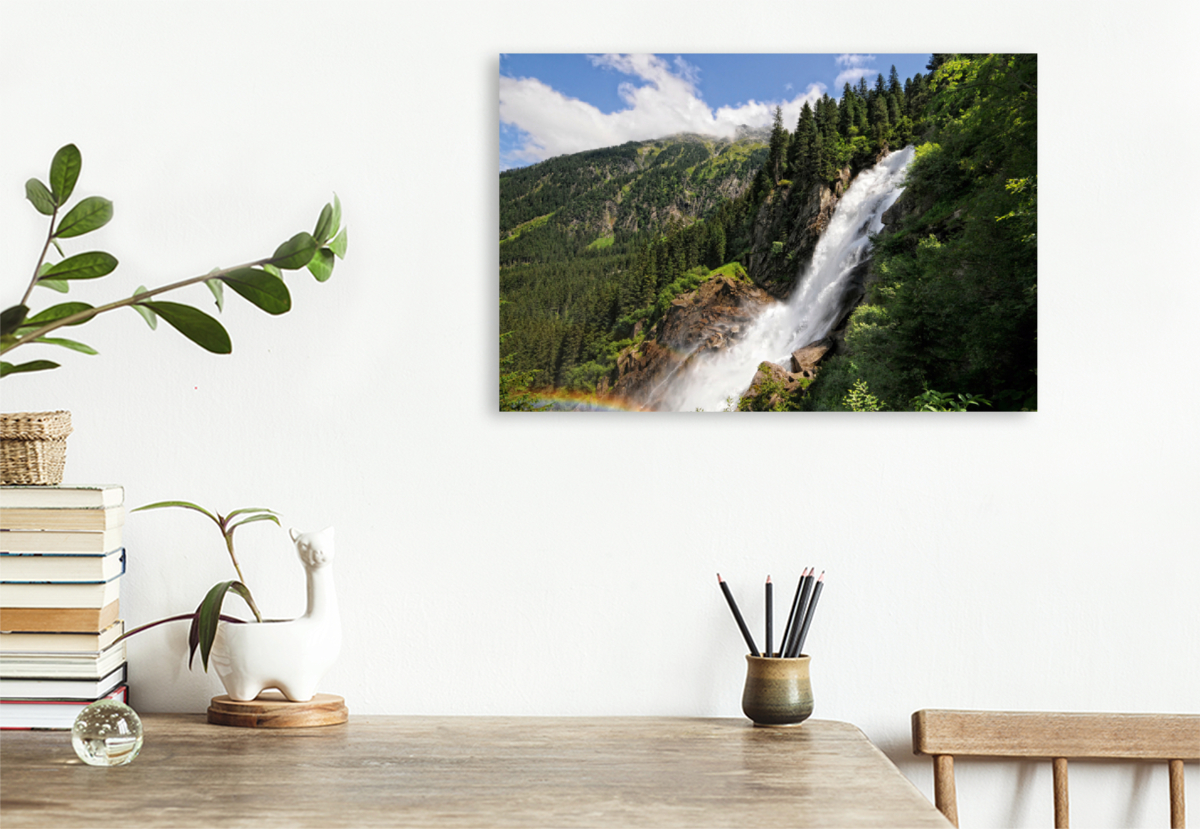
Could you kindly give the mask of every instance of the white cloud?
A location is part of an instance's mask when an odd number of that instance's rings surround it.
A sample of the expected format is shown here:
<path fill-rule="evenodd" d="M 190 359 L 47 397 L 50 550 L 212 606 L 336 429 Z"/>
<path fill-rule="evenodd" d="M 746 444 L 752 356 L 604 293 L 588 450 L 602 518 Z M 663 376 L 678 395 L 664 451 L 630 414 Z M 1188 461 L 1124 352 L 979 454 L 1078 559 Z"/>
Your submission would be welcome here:
<path fill-rule="evenodd" d="M 834 81 L 835 95 L 840 95 L 844 86 L 847 82 L 854 86 L 862 77 L 870 78 L 880 72 L 865 65 L 875 60 L 875 55 L 851 54 L 841 54 L 835 59 L 837 64 L 843 68 Z"/>
<path fill-rule="evenodd" d="M 536 78 L 499 77 L 500 123 L 515 126 L 529 136 L 505 161 L 513 163 L 532 162 L 559 155 L 686 132 L 732 138 L 739 124 L 755 127 L 771 126 L 776 105 L 782 105 L 784 123 L 791 130 L 805 101 L 815 102 L 826 89 L 822 84 L 813 84 L 789 101 L 750 102 L 713 110 L 703 101 L 698 90 L 700 71 L 678 56 L 671 64 L 655 55 L 600 55 L 587 57 L 595 66 L 612 69 L 640 80 L 641 84 L 622 82 L 617 89 L 627 108 L 613 113 L 603 113 L 593 105 L 564 95 Z"/>
<path fill-rule="evenodd" d="M 845 67 L 859 67 L 863 66 L 868 62 L 876 60 L 874 55 L 852 54 L 842 54 L 835 59 L 838 65 Z"/>

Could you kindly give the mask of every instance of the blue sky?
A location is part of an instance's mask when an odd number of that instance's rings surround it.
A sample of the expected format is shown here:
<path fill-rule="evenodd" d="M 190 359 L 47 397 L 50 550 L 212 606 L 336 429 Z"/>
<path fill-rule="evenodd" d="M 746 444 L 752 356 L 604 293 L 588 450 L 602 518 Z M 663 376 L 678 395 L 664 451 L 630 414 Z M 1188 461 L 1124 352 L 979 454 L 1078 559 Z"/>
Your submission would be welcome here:
<path fill-rule="evenodd" d="M 553 156 L 688 131 L 721 136 L 731 136 L 737 125 L 770 126 L 775 106 L 782 106 L 785 124 L 792 129 L 802 106 L 826 93 L 839 99 L 845 82 L 856 83 L 861 76 L 873 85 L 878 72 L 886 77 L 894 64 L 902 80 L 925 70 L 929 54 L 663 54 L 659 55 L 507 54 L 500 55 L 499 146 L 500 170 L 524 166 Z"/>

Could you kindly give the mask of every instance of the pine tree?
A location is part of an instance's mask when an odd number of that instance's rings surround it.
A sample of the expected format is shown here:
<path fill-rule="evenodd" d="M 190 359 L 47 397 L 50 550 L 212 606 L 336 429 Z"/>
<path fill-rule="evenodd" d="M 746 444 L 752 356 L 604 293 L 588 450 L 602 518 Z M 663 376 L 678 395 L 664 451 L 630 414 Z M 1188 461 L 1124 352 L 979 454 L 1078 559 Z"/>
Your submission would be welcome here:
<path fill-rule="evenodd" d="M 782 114 L 781 107 L 776 106 L 768 153 L 767 168 L 772 183 L 776 183 L 782 176 L 788 134 L 782 123 Z"/>
<path fill-rule="evenodd" d="M 793 175 L 798 179 L 809 182 L 815 177 L 817 171 L 815 142 L 817 137 L 816 119 L 812 108 L 806 100 L 801 110 L 792 144 L 795 150 L 792 155 L 793 161 L 792 165 Z"/>
<path fill-rule="evenodd" d="M 851 127 L 855 126 L 856 120 L 856 106 L 855 95 L 848 81 L 844 87 L 839 109 L 838 130 L 841 135 L 849 137 Z"/>

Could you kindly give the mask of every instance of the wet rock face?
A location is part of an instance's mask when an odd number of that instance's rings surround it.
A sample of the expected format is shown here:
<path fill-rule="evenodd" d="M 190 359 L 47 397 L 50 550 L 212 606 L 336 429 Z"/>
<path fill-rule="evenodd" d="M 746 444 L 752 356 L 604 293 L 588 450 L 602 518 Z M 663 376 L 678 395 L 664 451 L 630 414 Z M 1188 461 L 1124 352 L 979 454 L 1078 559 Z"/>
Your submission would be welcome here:
<path fill-rule="evenodd" d="M 705 282 L 695 291 L 676 298 L 663 321 L 659 324 L 657 337 L 626 350 L 618 358 L 618 378 L 613 387 L 615 394 L 640 402 L 645 408 L 656 409 L 669 385 L 666 381 L 686 368 L 692 360 L 725 348 L 741 339 L 763 308 L 774 301 L 766 291 L 748 283 L 724 277 L 716 277 Z"/>

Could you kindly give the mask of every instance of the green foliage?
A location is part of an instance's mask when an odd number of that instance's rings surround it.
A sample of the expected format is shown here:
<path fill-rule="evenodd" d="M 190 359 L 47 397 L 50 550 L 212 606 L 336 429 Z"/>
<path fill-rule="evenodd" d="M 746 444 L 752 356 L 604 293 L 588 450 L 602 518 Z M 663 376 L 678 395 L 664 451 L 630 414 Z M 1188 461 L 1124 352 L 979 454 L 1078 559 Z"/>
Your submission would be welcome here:
<path fill-rule="evenodd" d="M 853 412 L 874 412 L 882 410 L 883 404 L 879 399 L 870 393 L 867 383 L 858 379 L 844 397 L 843 404 Z"/>
<path fill-rule="evenodd" d="M 331 276 L 336 259 L 344 258 L 347 246 L 347 230 L 341 226 L 341 204 L 337 197 L 323 208 L 313 233 L 301 232 L 279 246 L 271 256 L 150 290 L 141 285 L 130 297 L 98 306 L 80 302 L 61 303 L 30 316 L 29 299 L 38 285 L 65 294 L 73 281 L 98 279 L 114 272 L 119 261 L 107 252 L 93 251 L 67 256 L 61 251 L 60 240 L 81 236 L 105 226 L 113 217 L 113 202 L 94 195 L 81 200 L 60 218 L 59 214 L 74 191 L 82 168 L 81 153 L 70 143 L 56 152 L 49 170 L 49 186 L 34 177 L 25 183 L 26 196 L 38 212 L 51 218 L 49 232 L 31 280 L 20 302 L 4 310 L 0 342 L 0 354 L 28 344 L 51 345 L 93 355 L 99 352 L 87 345 L 71 339 L 46 336 L 58 328 L 86 323 L 98 315 L 122 307 L 133 307 L 153 330 L 159 317 L 192 341 L 213 353 L 228 354 L 233 348 L 228 334 L 218 320 L 193 306 L 151 298 L 199 282 L 206 282 L 215 297 L 219 311 L 223 309 L 224 284 L 268 314 L 280 315 L 291 309 L 290 294 L 280 271 L 307 268 L 321 283 Z M 36 360 L 19 364 L 0 362 L 0 376 L 57 368 L 59 364 L 48 360 Z M 45 261 L 52 247 L 64 258 L 54 264 Z"/>
<path fill-rule="evenodd" d="M 991 406 L 990 401 L 980 396 L 964 393 L 954 394 L 927 389 L 912 400 L 912 406 L 915 411 L 944 412 L 966 412 L 970 406 Z"/>
<path fill-rule="evenodd" d="M 736 412 L 774 412 L 801 411 L 804 394 L 812 382 L 812 378 L 801 377 L 796 379 L 797 390 L 789 391 L 785 383 L 768 373 L 753 395 L 744 395 L 737 403 Z M 767 371 L 766 364 L 760 364 L 760 370 Z"/>
<path fill-rule="evenodd" d="M 238 579 L 219 583 L 209 590 L 193 613 L 170 617 L 141 626 L 125 633 L 117 641 L 167 622 L 191 619 L 191 628 L 189 634 L 189 667 L 197 650 L 201 653 L 204 670 L 208 670 L 208 660 L 220 620 L 235 622 L 241 621 L 220 614 L 226 594 L 231 591 L 237 593 L 246 603 L 260 623 L 263 619 L 244 580 L 234 547 L 234 534 L 237 529 L 248 524 L 268 521 L 281 526 L 276 512 L 263 508 L 240 508 L 223 515 L 189 501 L 169 500 L 140 506 L 130 512 L 169 508 L 179 508 L 200 513 L 215 523 L 222 536 L 227 551 L 238 575 Z"/>
<path fill-rule="evenodd" d="M 907 87 L 906 106 L 924 99 L 929 129 L 909 168 L 898 217 L 875 242 L 868 301 L 849 318 L 844 352 L 827 363 L 810 399 L 813 408 L 838 408 L 860 378 L 885 410 L 903 410 L 990 405 L 1003 410 L 1036 408 L 1037 261 L 1036 228 L 1037 144 L 1036 55 L 934 55 L 933 77 Z M 973 389 L 973 393 L 944 399 L 928 389 Z"/>

